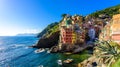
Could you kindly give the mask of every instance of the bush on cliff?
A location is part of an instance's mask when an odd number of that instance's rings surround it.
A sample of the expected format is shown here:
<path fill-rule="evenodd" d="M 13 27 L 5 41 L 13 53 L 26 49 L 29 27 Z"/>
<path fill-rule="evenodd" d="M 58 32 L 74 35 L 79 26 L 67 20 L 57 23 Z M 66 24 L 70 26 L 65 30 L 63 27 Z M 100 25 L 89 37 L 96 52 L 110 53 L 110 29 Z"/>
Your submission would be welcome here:
<path fill-rule="evenodd" d="M 119 14 L 120 12 L 120 5 L 119 5 L 112 7 L 104 9 L 104 10 L 97 11 L 89 15 L 89 16 L 93 17 L 97 17 L 95 18 L 99 17 L 99 15 L 105 14 L 111 17 L 116 14 Z"/>
<path fill-rule="evenodd" d="M 42 32 L 38 33 L 38 36 L 36 37 L 40 37 L 39 38 L 43 36 L 44 35 L 46 37 L 50 36 L 51 34 L 57 31 L 58 31 L 59 23 L 57 22 L 56 22 L 49 24 Z"/>

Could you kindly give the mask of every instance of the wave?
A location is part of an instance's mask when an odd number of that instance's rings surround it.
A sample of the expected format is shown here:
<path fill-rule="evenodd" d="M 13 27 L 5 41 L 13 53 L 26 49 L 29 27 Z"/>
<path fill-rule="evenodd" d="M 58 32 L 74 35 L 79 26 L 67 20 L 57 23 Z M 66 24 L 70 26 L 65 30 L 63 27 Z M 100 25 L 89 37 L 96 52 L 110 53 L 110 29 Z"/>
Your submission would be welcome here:
<path fill-rule="evenodd" d="M 6 48 L 4 47 L 0 47 L 0 51 L 4 50 Z"/>
<path fill-rule="evenodd" d="M 13 48 L 24 47 L 26 46 L 23 44 L 15 44 L 11 46 Z"/>
<path fill-rule="evenodd" d="M 9 52 L 19 48 L 24 48 L 24 46 L 26 50 L 27 48 L 28 47 L 23 44 L 14 44 L 9 46 L 0 47 L 0 52 Z"/>
<path fill-rule="evenodd" d="M 30 52 L 22 55 L 20 55 L 16 57 L 13 57 L 15 58 L 10 61 L 14 61 L 23 57 L 30 56 L 28 55 L 32 54 L 33 51 Z"/>

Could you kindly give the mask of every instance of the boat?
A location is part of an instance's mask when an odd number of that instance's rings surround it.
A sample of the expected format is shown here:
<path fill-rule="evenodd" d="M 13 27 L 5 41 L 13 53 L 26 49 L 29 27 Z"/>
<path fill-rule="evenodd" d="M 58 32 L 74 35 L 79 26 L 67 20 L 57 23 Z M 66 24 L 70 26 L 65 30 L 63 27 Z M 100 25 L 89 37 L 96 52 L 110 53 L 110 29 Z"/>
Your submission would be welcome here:
<path fill-rule="evenodd" d="M 49 48 L 45 48 L 45 49 L 47 52 L 48 53 L 52 52 L 51 51 Z"/>
<path fill-rule="evenodd" d="M 37 66 L 39 67 L 43 67 L 43 65 L 39 65 L 41 66 Z"/>
<path fill-rule="evenodd" d="M 47 53 L 50 53 L 52 51 L 48 50 L 47 49 Z"/>
<path fill-rule="evenodd" d="M 69 52 L 65 53 L 67 55 L 73 54 Z"/>
<path fill-rule="evenodd" d="M 35 53 L 40 53 L 45 51 L 45 49 L 41 48 L 36 50 L 35 49 Z"/>
<path fill-rule="evenodd" d="M 74 59 L 66 59 L 68 60 L 64 60 L 63 62 L 68 64 L 74 61 L 72 60 Z"/>
<path fill-rule="evenodd" d="M 57 63 L 60 65 L 62 65 L 62 60 L 58 60 Z"/>

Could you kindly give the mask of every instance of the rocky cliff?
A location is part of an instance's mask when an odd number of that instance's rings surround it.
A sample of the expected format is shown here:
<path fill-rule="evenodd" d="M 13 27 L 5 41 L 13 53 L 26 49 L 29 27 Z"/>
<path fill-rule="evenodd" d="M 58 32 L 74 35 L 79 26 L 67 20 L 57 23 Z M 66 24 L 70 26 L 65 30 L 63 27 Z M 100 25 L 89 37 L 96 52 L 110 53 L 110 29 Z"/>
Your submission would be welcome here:
<path fill-rule="evenodd" d="M 58 30 L 56 33 L 55 31 L 52 35 L 51 33 L 51 36 L 45 38 L 41 38 L 38 42 L 34 47 L 41 48 L 51 48 L 53 46 L 58 44 L 59 36 L 60 35 Z"/>

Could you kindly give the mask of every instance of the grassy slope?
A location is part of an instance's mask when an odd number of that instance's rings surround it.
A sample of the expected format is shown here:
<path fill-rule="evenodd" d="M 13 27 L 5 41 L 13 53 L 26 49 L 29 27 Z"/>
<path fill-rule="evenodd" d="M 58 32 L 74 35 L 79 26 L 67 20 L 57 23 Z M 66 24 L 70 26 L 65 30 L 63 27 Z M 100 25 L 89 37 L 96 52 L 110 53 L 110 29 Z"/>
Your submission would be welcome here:
<path fill-rule="evenodd" d="M 110 16 L 111 17 L 116 14 L 119 14 L 120 12 L 120 5 L 116 5 L 118 6 L 112 6 L 114 7 L 107 8 L 103 10 L 97 11 L 89 15 L 90 16 L 95 17 L 99 17 L 99 15 L 104 14 L 106 14 Z"/>
<path fill-rule="evenodd" d="M 55 22 L 56 23 L 52 23 L 47 26 L 43 31 L 38 34 L 38 37 L 43 37 L 41 36 L 45 35 L 45 37 L 47 37 L 51 35 L 53 33 L 57 31 L 58 31 L 59 23 Z"/>

